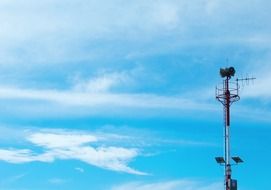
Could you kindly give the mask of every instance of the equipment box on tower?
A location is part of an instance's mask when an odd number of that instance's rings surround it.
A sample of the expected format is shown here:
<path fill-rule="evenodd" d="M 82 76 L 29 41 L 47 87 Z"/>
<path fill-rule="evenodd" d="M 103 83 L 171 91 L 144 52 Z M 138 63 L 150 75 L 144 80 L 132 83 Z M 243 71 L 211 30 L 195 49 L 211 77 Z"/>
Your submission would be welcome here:
<path fill-rule="evenodd" d="M 230 190 L 237 190 L 237 180 L 232 179 L 231 182 L 230 188 L 231 186 Z"/>

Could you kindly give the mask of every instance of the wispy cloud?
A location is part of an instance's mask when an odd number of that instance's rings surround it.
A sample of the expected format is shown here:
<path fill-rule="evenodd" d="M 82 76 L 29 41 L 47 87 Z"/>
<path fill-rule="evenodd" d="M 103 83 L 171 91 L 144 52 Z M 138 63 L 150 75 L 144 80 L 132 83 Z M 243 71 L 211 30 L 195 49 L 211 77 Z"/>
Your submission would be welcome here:
<path fill-rule="evenodd" d="M 75 2 L 71 1 L 48 1 L 39 2 L 28 0 L 23 3 L 11 1 L 0 4 L 3 10 L 0 15 L 2 25 L 2 29 L 0 33 L 2 55 L 1 60 L 2 64 L 9 63 L 17 64 L 40 63 L 51 65 L 50 63 L 66 63 L 72 61 L 82 61 L 91 60 L 97 56 L 101 59 L 110 55 L 119 56 L 124 56 L 130 53 L 134 48 L 126 48 L 139 45 L 145 51 L 149 51 L 154 48 L 144 48 L 149 42 L 153 43 L 164 37 L 171 43 L 185 45 L 200 41 L 205 43 L 229 41 L 233 43 L 239 39 L 244 39 L 243 43 L 248 40 L 251 45 L 251 38 L 255 37 L 255 32 L 260 36 L 267 33 L 265 27 L 260 27 L 263 23 L 267 24 L 267 22 L 259 22 L 264 18 L 268 18 L 268 6 L 262 8 L 261 4 L 269 4 L 264 1 L 257 1 L 250 0 L 246 2 L 241 1 L 233 3 L 224 0 L 218 1 L 211 0 L 188 1 L 169 0 L 165 2 L 160 0 L 155 2 L 139 0 L 127 2 L 122 0 L 116 2 L 100 1 L 90 1 L 80 0 Z M 157 46 L 156 49 L 162 50 L 167 50 L 169 46 Z M 109 45 L 111 41 L 116 41 L 113 47 Z M 254 9 L 246 7 L 248 2 Z M 201 35 L 198 34 L 198 29 L 201 29 Z M 248 22 L 242 22 L 245 17 Z M 167 36 L 172 36 L 171 41 Z M 235 26 L 239 26 L 237 31 Z M 131 41 L 133 45 L 128 45 Z M 256 31 L 252 33 L 247 31 Z M 39 17 L 36 16 L 38 12 Z"/>
<path fill-rule="evenodd" d="M 49 179 L 48 181 L 50 184 L 57 185 L 61 185 L 66 183 L 67 181 L 67 180 L 59 178 L 51 178 L 53 179 Z"/>
<path fill-rule="evenodd" d="M 179 97 L 171 97 L 161 96 L 153 94 L 136 94 L 114 93 L 87 93 L 71 91 L 47 90 L 42 90 L 14 88 L 8 88 L 2 87 L 0 91 L 0 99 L 12 99 L 39 100 L 44 101 L 55 102 L 61 104 L 75 106 L 85 106 L 106 105 L 134 107 L 159 108 L 159 107 L 163 108 L 190 109 L 199 109 L 203 108 L 191 100 Z"/>
<path fill-rule="evenodd" d="M 240 78 L 253 77 L 257 78 L 254 80 L 246 81 L 242 81 L 239 83 L 241 88 L 240 91 L 242 97 L 247 98 L 253 98 L 262 101 L 267 101 L 270 99 L 271 95 L 271 91 L 268 87 L 271 82 L 271 68 L 270 64 L 271 54 L 267 52 L 267 54 L 262 57 L 262 58 L 255 60 L 255 63 L 251 63 L 249 64 L 251 65 L 247 66 L 245 76 L 237 76 Z"/>
<path fill-rule="evenodd" d="M 174 96 L 159 95 L 154 92 L 148 93 L 123 93 L 110 91 L 120 84 L 126 83 L 127 74 L 119 72 L 105 73 L 91 78 L 87 77 L 78 80 L 76 84 L 68 90 L 62 90 L 58 88 L 44 89 L 44 80 L 52 87 L 57 82 L 61 89 L 66 89 L 63 84 L 68 78 L 76 73 L 85 73 L 96 72 L 97 68 L 113 67 L 122 68 L 131 67 L 117 62 L 126 59 L 127 55 L 141 54 L 154 54 L 161 55 L 165 52 L 180 52 L 180 48 L 189 45 L 205 45 L 210 43 L 219 44 L 244 44 L 248 45 L 263 44 L 270 34 L 262 27 L 255 27 L 266 22 L 257 22 L 269 14 L 268 8 L 262 8 L 263 1 L 249 1 L 253 8 L 248 10 L 245 2 L 232 3 L 227 1 L 200 0 L 196 4 L 192 1 L 187 2 L 174 0 L 153 2 L 149 1 L 132 1 L 128 3 L 122 0 L 116 2 L 94 1 L 79 0 L 75 2 L 69 1 L 47 1 L 39 2 L 28 0 L 24 3 L 15 3 L 11 1 L 1 2 L 2 11 L 0 17 L 3 28 L 0 33 L 1 45 L 1 53 L 0 58 L 3 70 L 3 84 L 13 80 L 15 84 L 23 82 L 25 88 L 1 86 L 0 96 L 2 101 L 9 100 L 33 101 L 35 104 L 22 105 L 18 102 L 13 106 L 8 106 L 7 110 L 14 114 L 44 115 L 68 112 L 76 108 L 76 114 L 91 114 L 99 112 L 106 114 L 116 111 L 124 113 L 123 108 L 157 109 L 157 113 L 168 109 L 175 110 L 215 110 L 214 106 L 207 102 L 194 100 L 178 95 Z M 181 55 L 181 61 L 176 61 L 180 66 L 168 69 L 173 70 L 187 67 L 187 60 Z M 142 89 L 151 91 L 144 84 L 151 77 L 146 77 L 141 81 Z M 139 60 L 133 57 L 128 61 L 132 65 L 138 64 Z M 29 88 L 34 83 L 38 86 L 42 86 L 44 90 Z M 172 84 L 176 84 L 169 75 L 165 80 Z M 150 66 L 147 75 L 151 74 L 154 67 Z M 54 77 L 49 77 L 50 73 L 55 73 Z M 259 10 L 256 15 L 252 14 L 255 10 Z M 243 20 L 249 20 L 249 23 L 244 23 Z M 39 72 L 42 70 L 54 72 Z M 54 15 L 53 19 L 47 15 Z M 18 75 L 22 75 L 23 81 Z M 142 114 L 141 110 L 136 112 Z M 59 10 L 54 7 L 61 7 Z M 31 66 L 21 66 L 30 64 Z M 25 78 L 30 75 L 30 79 Z"/>
<path fill-rule="evenodd" d="M 75 170 L 81 173 L 84 173 L 85 171 L 83 168 L 77 167 L 73 169 L 75 169 Z"/>
<path fill-rule="evenodd" d="M 112 187 L 111 190 L 125 190 L 129 189 L 136 190 L 154 190 L 152 189 L 159 190 L 180 190 L 178 189 L 185 190 L 222 190 L 223 188 L 223 184 L 221 183 L 203 183 L 198 181 L 186 180 L 173 180 L 171 181 L 166 181 L 154 183 L 153 183 L 133 182 L 116 186 Z"/>
<path fill-rule="evenodd" d="M 269 87 L 270 83 L 271 83 L 271 79 L 270 72 L 265 72 L 258 75 L 257 74 L 257 79 L 254 81 L 253 82 L 255 84 L 251 84 L 252 83 L 250 80 L 250 84 L 244 88 L 242 94 L 243 92 L 244 97 L 249 98 L 260 98 L 263 100 L 268 100 L 271 96 L 271 91 Z"/>
<path fill-rule="evenodd" d="M 16 183 L 20 180 L 27 176 L 27 173 L 23 173 L 21 174 L 20 174 L 8 177 L 5 178 L 0 180 L 0 184 L 2 185 L 5 184 L 9 184 Z"/>
<path fill-rule="evenodd" d="M 147 173 L 129 167 L 129 163 L 138 157 L 155 156 L 160 155 L 160 150 L 154 154 L 152 147 L 165 146 L 170 148 L 183 146 L 198 147 L 214 146 L 214 144 L 198 141 L 177 139 L 179 140 L 170 139 L 160 136 L 156 133 L 154 134 L 147 130 L 140 130 L 127 127 L 122 128 L 121 132 L 111 127 L 108 129 L 104 128 L 97 131 L 85 131 L 66 129 L 50 129 L 28 128 L 29 129 L 23 128 L 19 130 L 10 128 L 10 134 L 13 130 L 22 133 L 13 140 L 17 142 L 20 141 L 22 142 L 19 147 L 25 147 L 23 148 L 17 148 L 17 144 L 12 144 L 13 148 L 0 148 L 0 160 L 10 163 L 19 164 L 34 162 L 40 162 L 51 163 L 57 160 L 78 160 L 91 165 L 101 168 L 114 171 L 140 175 L 147 175 Z M 75 170 L 82 173 L 86 170 L 81 167 L 74 167 Z"/>
<path fill-rule="evenodd" d="M 78 78 L 75 77 L 74 82 L 75 83 L 73 89 L 74 91 L 81 92 L 98 93 L 102 93 L 112 91 L 112 88 L 120 86 L 122 86 L 126 83 L 130 82 L 131 80 L 129 76 L 125 72 L 121 72 L 117 73 L 118 72 L 114 72 L 112 73 L 102 73 L 93 78 L 86 80 Z"/>
<path fill-rule="evenodd" d="M 0 88 L 0 101 L 10 100 L 12 102 L 16 100 L 16 105 L 8 109 L 12 109 L 13 113 L 34 116 L 40 112 L 40 116 L 45 115 L 64 114 L 71 112 L 75 115 L 78 114 L 98 114 L 109 115 L 115 112 L 118 112 L 124 114 L 129 114 L 129 109 L 134 113 L 132 110 L 138 110 L 136 109 L 158 111 L 157 113 L 162 110 L 182 111 L 189 110 L 199 110 L 212 111 L 216 110 L 215 106 L 209 103 L 176 96 L 164 96 L 153 94 L 129 93 L 117 93 L 107 92 L 101 93 L 81 92 L 70 90 L 50 90 L 28 89 L 5 87 Z M 25 101 L 32 102 L 34 104 L 24 104 Z M 121 111 L 124 107 L 126 111 Z M 22 105 L 19 105 L 21 101 Z M 49 109 L 53 107 L 55 109 Z"/>
<path fill-rule="evenodd" d="M 146 173 L 138 171 L 127 166 L 127 163 L 131 160 L 139 156 L 139 151 L 135 149 L 131 148 L 114 147 L 110 146 L 106 147 L 102 146 L 95 148 L 87 144 L 97 140 L 93 135 L 72 134 L 62 133 L 58 133 L 36 133 L 32 134 L 26 138 L 29 142 L 36 146 L 40 147 L 43 153 L 37 153 L 32 150 L 28 149 L 0 149 L 0 160 L 2 160 L 11 163 L 24 163 L 37 161 L 44 162 L 52 162 L 58 159 L 63 160 L 79 160 L 86 163 L 102 168 L 115 171 L 124 172 L 132 174 L 142 175 L 146 175 Z"/>
<path fill-rule="evenodd" d="M 97 138 L 96 137 L 91 135 L 77 134 L 66 134 L 40 133 L 37 133 L 30 135 L 27 139 L 34 144 L 38 145 L 39 146 L 45 147 L 50 149 L 51 148 L 58 148 L 73 147 L 77 147 L 83 145 L 87 143 L 96 142 L 97 140 Z"/>

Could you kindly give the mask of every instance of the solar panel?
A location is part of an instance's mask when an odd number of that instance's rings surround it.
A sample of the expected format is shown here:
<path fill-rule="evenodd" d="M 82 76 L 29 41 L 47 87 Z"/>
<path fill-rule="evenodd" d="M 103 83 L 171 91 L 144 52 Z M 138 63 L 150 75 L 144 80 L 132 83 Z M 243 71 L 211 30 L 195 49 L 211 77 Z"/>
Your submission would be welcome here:
<path fill-rule="evenodd" d="M 225 163 L 225 161 L 223 157 L 215 157 L 216 162 L 220 164 Z"/>
<path fill-rule="evenodd" d="M 232 157 L 233 160 L 237 163 L 242 163 L 244 161 L 239 157 Z"/>

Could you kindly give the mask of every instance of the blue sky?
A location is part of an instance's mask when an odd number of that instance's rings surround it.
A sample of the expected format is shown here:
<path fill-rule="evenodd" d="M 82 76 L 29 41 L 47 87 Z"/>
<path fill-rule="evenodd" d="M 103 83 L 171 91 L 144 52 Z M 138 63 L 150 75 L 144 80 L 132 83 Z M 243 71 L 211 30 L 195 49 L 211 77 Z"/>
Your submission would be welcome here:
<path fill-rule="evenodd" d="M 134 0 L 129 1 L 119 0 L 76 0 L 39 0 L 0 0 L 0 7 L 0 137 L 0 190 L 75 190 L 128 190 L 216 190 L 223 189 L 223 168 L 215 163 L 214 157 L 223 155 L 223 110 L 221 104 L 215 100 L 215 86 L 223 81 L 218 74 L 221 67 L 234 66 L 238 77 L 255 76 L 257 80 L 248 86 L 241 85 L 239 102 L 232 105 L 232 155 L 237 155 L 243 158 L 245 163 L 237 167 L 233 167 L 233 177 L 238 179 L 240 190 L 268 189 L 269 185 L 271 152 L 269 147 L 271 143 L 271 91 L 269 87 L 271 80 L 270 12 L 271 2 L 264 0 L 235 1 L 231 0 L 176 0 L 158 1 Z"/>

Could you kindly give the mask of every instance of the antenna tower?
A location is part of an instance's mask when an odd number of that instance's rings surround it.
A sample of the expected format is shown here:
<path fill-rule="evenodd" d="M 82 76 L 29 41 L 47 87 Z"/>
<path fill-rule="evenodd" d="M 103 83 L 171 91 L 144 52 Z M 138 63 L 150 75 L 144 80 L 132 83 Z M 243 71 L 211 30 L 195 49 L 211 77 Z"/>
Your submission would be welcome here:
<path fill-rule="evenodd" d="M 230 108 L 231 104 L 240 100 L 239 91 L 239 87 L 240 89 L 238 82 L 241 81 L 248 81 L 256 79 L 254 78 L 245 78 L 239 79 L 237 78 L 234 82 L 230 82 L 230 78 L 234 77 L 235 71 L 234 67 L 231 67 L 227 68 L 221 68 L 220 70 L 220 74 L 223 79 L 223 83 L 220 87 L 216 87 L 216 99 L 223 104 L 224 112 L 224 157 L 217 157 L 215 158 L 218 164 L 226 166 L 225 167 L 225 178 L 224 180 L 225 190 L 237 190 L 237 180 L 232 179 L 231 159 L 237 164 L 241 163 L 244 161 L 239 157 L 231 157 L 230 150 Z"/>

